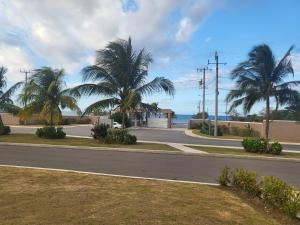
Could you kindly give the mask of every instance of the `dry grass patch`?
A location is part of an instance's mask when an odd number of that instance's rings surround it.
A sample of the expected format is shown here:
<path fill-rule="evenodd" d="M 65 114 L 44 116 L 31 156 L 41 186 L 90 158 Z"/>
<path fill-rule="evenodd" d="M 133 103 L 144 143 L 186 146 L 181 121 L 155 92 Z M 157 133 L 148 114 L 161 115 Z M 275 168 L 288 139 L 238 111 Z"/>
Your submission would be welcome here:
<path fill-rule="evenodd" d="M 228 224 L 262 224 L 266 225 L 287 224 L 294 224 L 290 220 L 282 220 L 278 221 L 258 207 L 249 203 L 233 193 L 222 188 L 202 185 L 131 179 L 72 173 L 2 167 L 0 167 L 0 206 L 1 224 L 9 225 L 14 224 L 73 224 L 155 224 L 205 224 L 209 225 Z"/>
<path fill-rule="evenodd" d="M 168 145 L 162 144 L 143 143 L 139 142 L 137 144 L 133 145 L 110 144 L 106 144 L 100 143 L 97 141 L 93 139 L 83 138 L 75 138 L 67 137 L 64 139 L 46 139 L 38 138 L 36 135 L 32 134 L 10 134 L 12 135 L 8 135 L 0 136 L 0 142 L 20 143 L 41 144 L 64 145 L 79 146 L 98 147 L 121 148 L 140 149 L 157 150 L 178 151 L 180 151 Z"/>

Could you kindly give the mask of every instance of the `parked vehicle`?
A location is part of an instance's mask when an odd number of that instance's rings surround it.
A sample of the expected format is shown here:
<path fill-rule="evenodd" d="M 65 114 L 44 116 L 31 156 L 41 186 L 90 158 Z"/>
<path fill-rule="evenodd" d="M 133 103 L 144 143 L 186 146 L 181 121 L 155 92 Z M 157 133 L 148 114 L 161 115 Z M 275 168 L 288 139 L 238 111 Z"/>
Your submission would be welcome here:
<path fill-rule="evenodd" d="M 113 128 L 120 129 L 122 128 L 122 125 L 121 124 L 117 122 L 113 122 Z"/>

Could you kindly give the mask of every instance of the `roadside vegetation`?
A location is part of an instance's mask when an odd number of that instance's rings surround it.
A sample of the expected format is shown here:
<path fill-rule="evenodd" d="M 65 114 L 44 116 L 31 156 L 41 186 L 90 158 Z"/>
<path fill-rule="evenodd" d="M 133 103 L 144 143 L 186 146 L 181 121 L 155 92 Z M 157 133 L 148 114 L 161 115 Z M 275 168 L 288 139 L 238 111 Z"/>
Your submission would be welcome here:
<path fill-rule="evenodd" d="M 21 82 L 17 83 L 12 86 L 7 90 L 6 89 L 7 84 L 6 83 L 6 79 L 5 74 L 7 73 L 7 69 L 4 67 L 0 67 L 0 112 L 7 112 L 11 113 L 16 114 L 19 112 L 20 108 L 15 105 L 12 99 L 12 96 L 14 93 L 22 84 Z M 10 127 L 4 125 L 2 120 L 1 113 L 0 115 L 0 135 L 6 135 L 10 133 Z"/>
<path fill-rule="evenodd" d="M 259 178 L 256 172 L 243 169 L 235 169 L 234 171 L 230 171 L 230 168 L 226 166 L 219 177 L 218 180 L 221 185 L 226 187 L 230 186 L 237 189 L 247 193 L 252 196 L 261 200 L 274 209 L 271 210 L 281 211 L 291 218 L 296 219 L 300 212 L 300 191 L 294 187 L 272 176 L 266 176 Z"/>
<path fill-rule="evenodd" d="M 203 224 L 211 225 L 234 224 L 250 225 L 255 224 L 275 225 L 284 224 L 297 224 L 297 222 L 278 212 L 265 207 L 261 202 L 253 202 L 251 197 L 238 196 L 227 188 L 216 187 L 203 185 L 121 178 L 62 172 L 14 168 L 0 167 L 0 207 L 1 223 L 6 224 L 105 224 Z"/>
<path fill-rule="evenodd" d="M 106 143 L 100 142 L 97 140 L 86 138 L 77 138 L 67 137 L 64 139 L 44 139 L 40 138 L 33 134 L 12 134 L 10 135 L 0 136 L 0 142 L 5 143 L 17 143 L 36 144 L 59 145 L 81 146 L 92 147 L 97 147 L 120 148 L 129 148 L 128 144 L 116 144 Z M 130 149 L 143 149 L 156 151 L 154 150 L 180 151 L 168 145 L 163 144 L 147 143 L 138 142 L 135 144 L 130 146 Z"/>
<path fill-rule="evenodd" d="M 242 149 L 225 148 L 221 147 L 205 147 L 199 146 L 187 145 L 187 147 L 202 151 L 209 153 L 224 154 L 236 155 L 245 156 L 256 156 L 258 157 L 263 156 L 267 157 L 286 158 L 293 158 L 300 159 L 300 153 L 282 152 L 280 153 L 282 154 L 274 154 L 270 155 L 269 153 L 260 152 L 255 154 L 251 152 L 248 152 Z"/>

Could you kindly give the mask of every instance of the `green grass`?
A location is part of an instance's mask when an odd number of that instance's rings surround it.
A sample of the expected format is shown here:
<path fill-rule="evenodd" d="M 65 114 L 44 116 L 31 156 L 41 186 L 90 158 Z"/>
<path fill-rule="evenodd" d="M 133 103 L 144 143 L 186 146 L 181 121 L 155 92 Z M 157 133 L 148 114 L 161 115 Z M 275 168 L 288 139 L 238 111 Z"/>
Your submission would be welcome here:
<path fill-rule="evenodd" d="M 287 158 L 299 158 L 300 160 L 300 153 L 291 153 L 281 152 L 283 153 L 279 155 L 267 154 L 251 153 L 244 151 L 246 150 L 238 149 L 233 149 L 217 147 L 211 147 L 193 146 L 189 146 L 191 145 L 187 146 L 197 150 L 204 151 L 209 153 L 228 154 L 238 155 L 257 156 L 266 156 L 270 157 Z"/>
<path fill-rule="evenodd" d="M 0 167 L 0 224 L 10 225 L 19 224 L 29 225 L 38 224 L 48 225 L 53 224 L 75 225 L 82 224 L 96 225 L 101 224 L 140 224 L 173 225 L 180 224 L 185 225 L 207 224 L 205 225 L 238 224 L 249 225 L 258 224 L 270 225 L 289 224 L 297 224 L 296 222 L 272 210 L 267 210 L 261 201 L 255 202 L 251 199 L 244 198 L 227 189 L 203 185 L 177 183 L 121 178 L 53 171 Z"/>
<path fill-rule="evenodd" d="M 138 149 L 159 150 L 176 151 L 180 151 L 168 145 L 162 144 L 142 143 L 138 143 L 134 145 L 107 144 L 101 143 L 93 139 L 81 138 L 75 138 L 67 137 L 64 139 L 46 139 L 38 138 L 36 135 L 32 134 L 13 134 L 9 135 L 6 135 L 0 136 L 0 142 L 21 143 L 39 144 L 62 145 L 80 146 L 97 147 L 123 148 Z"/>

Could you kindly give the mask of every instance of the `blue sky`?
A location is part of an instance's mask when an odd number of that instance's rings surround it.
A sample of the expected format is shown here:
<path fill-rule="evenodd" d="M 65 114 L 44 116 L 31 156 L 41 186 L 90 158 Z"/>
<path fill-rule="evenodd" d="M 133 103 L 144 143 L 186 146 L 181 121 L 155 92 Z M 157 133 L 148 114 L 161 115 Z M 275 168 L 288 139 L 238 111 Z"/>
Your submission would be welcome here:
<path fill-rule="evenodd" d="M 149 79 L 159 76 L 164 76 L 170 79 L 175 83 L 176 91 L 174 98 L 161 94 L 145 97 L 145 102 L 159 102 L 159 107 L 172 109 L 178 114 L 192 114 L 198 111 L 200 92 L 197 82 L 202 78 L 202 73 L 197 73 L 196 68 L 206 66 L 208 58 L 213 61 L 216 50 L 222 62 L 228 63 L 220 68 L 220 114 L 224 114 L 226 105 L 223 98 L 234 84 L 229 78 L 230 71 L 241 61 L 245 60 L 248 53 L 254 45 L 265 43 L 269 44 L 279 59 L 292 44 L 297 45 L 292 57 L 296 73 L 294 78 L 300 80 L 300 32 L 297 26 L 300 20 L 300 1 L 294 0 L 259 0 L 209 0 L 164 0 L 129 0 L 75 1 L 67 0 L 58 2 L 49 0 L 35 0 L 28 4 L 20 0 L 0 0 L 0 64 L 9 68 L 8 79 L 11 84 L 24 78 L 19 72 L 21 68 L 32 69 L 42 66 L 51 66 L 57 68 L 65 68 L 67 74 L 66 79 L 68 88 L 81 83 L 80 69 L 93 62 L 95 50 L 103 48 L 107 42 L 119 38 L 126 38 L 130 35 L 136 48 L 144 47 L 151 52 L 154 58 L 154 62 L 149 71 Z M 207 109 L 211 115 L 214 111 L 214 84 L 215 70 L 207 75 Z M 102 97 L 85 97 L 79 101 L 82 108 Z M 259 104 L 254 107 L 252 112 L 258 112 L 263 109 L 263 105 Z"/>

